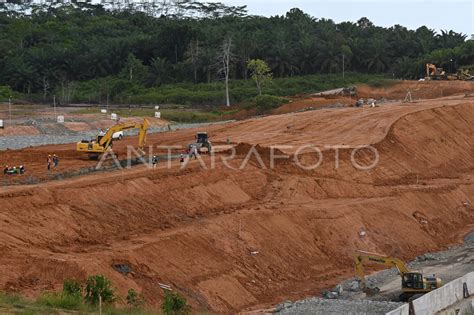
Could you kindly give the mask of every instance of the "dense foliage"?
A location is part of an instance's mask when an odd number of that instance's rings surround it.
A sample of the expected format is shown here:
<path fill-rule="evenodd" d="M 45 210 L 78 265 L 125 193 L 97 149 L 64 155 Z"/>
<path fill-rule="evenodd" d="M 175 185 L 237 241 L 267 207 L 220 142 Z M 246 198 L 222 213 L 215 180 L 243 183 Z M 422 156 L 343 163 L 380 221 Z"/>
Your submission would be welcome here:
<path fill-rule="evenodd" d="M 187 302 L 185 298 L 183 298 L 178 292 L 164 291 L 165 295 L 161 308 L 162 312 L 166 315 L 184 315 L 190 313 L 190 306 Z"/>
<path fill-rule="evenodd" d="M 297 9 L 292 9 L 283 16 L 265 17 L 247 15 L 244 7 L 228 7 L 218 3 L 211 4 L 183 1 L 187 5 L 170 11 L 165 8 L 109 7 L 80 2 L 42 6 L 10 6 L 0 3 L 0 86 L 9 86 L 15 91 L 30 95 L 38 100 L 50 100 L 54 93 L 60 102 L 87 101 L 104 103 L 107 98 L 115 102 L 129 98 L 146 98 L 154 94 L 159 101 L 163 85 L 185 82 L 196 84 L 221 80 L 223 75 L 219 63 L 223 42 L 232 37 L 231 80 L 248 78 L 247 63 L 249 59 L 262 59 L 269 65 L 275 78 L 324 73 L 341 73 L 343 65 L 346 72 L 379 73 L 398 78 L 417 78 L 424 75 L 424 63 L 431 62 L 452 72 L 462 65 L 474 64 L 474 41 L 465 41 L 465 36 L 450 30 L 438 34 L 424 26 L 412 31 L 399 25 L 388 28 L 375 26 L 366 18 L 361 18 L 357 23 L 345 22 L 337 24 L 328 19 L 317 19 Z"/>
<path fill-rule="evenodd" d="M 101 303 L 105 304 L 114 302 L 116 297 L 115 298 L 115 293 L 110 280 L 105 277 L 101 275 L 94 275 L 87 278 L 85 289 L 85 301 L 93 305 L 97 305 Z"/>

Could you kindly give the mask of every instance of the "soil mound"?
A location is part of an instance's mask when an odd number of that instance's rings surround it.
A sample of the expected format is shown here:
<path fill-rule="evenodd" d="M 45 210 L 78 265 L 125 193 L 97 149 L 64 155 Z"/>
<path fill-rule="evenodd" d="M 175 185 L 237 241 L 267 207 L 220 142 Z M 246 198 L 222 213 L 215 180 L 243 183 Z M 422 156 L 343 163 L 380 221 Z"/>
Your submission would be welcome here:
<path fill-rule="evenodd" d="M 474 101 L 459 99 L 439 101 L 450 105 L 389 106 L 372 110 L 346 109 L 337 112 L 301 113 L 287 117 L 270 117 L 209 128 L 218 138 L 241 142 L 236 148 L 240 161 L 254 143 L 256 151 L 267 157 L 271 145 L 278 143 L 297 145 L 304 143 L 343 143 L 351 146 L 340 151 L 338 167 L 334 163 L 335 155 L 327 148 L 322 166 L 309 172 L 289 164 L 279 164 L 273 169 L 263 168 L 257 163 L 249 163 L 243 168 L 232 168 L 218 160 L 214 168 L 203 168 L 198 161 L 192 161 L 186 169 L 179 169 L 179 161 L 170 170 L 162 165 L 155 171 L 142 168 L 99 174 L 30 186 L 8 187 L 0 191 L 0 266 L 0 289 L 36 295 L 43 290 L 60 289 L 63 279 L 72 277 L 83 279 L 88 275 L 100 273 L 109 277 L 123 296 L 130 287 L 142 292 L 149 303 L 159 306 L 163 294 L 157 283 L 168 284 L 185 296 L 195 308 L 227 313 L 275 304 L 284 300 L 313 295 L 353 274 L 352 255 L 356 249 L 385 253 L 406 259 L 462 241 L 463 233 L 474 225 L 474 213 L 471 206 L 474 199 Z M 376 167 L 363 171 L 357 169 L 351 160 L 353 147 L 362 144 L 372 144 L 380 155 Z M 163 143 L 186 141 L 195 131 L 181 131 L 152 137 L 152 141 Z M 358 163 L 370 163 L 374 157 L 370 152 L 362 151 L 355 155 Z M 311 163 L 315 156 L 307 153 L 301 157 Z M 33 159 L 35 150 L 27 150 Z M 291 132 L 285 127 L 292 123 Z"/>

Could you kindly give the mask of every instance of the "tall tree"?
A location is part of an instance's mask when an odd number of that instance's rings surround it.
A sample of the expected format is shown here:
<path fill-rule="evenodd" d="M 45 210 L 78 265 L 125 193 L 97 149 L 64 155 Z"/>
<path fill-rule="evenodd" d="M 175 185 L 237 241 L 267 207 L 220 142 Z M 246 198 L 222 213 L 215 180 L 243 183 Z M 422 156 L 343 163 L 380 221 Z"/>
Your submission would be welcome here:
<path fill-rule="evenodd" d="M 230 106 L 229 85 L 230 68 L 231 62 L 233 58 L 232 49 L 232 38 L 230 37 L 226 37 L 228 38 L 225 38 L 222 44 L 219 59 L 220 59 L 220 63 L 222 67 L 219 71 L 219 72 L 223 74 L 225 83 L 225 88 L 226 106 Z"/>
<path fill-rule="evenodd" d="M 262 89 L 263 85 L 272 79 L 272 74 L 270 69 L 266 62 L 260 59 L 253 59 L 248 62 L 247 67 L 251 75 L 252 81 L 253 79 L 256 84 L 259 95 L 263 94 L 262 93 Z"/>

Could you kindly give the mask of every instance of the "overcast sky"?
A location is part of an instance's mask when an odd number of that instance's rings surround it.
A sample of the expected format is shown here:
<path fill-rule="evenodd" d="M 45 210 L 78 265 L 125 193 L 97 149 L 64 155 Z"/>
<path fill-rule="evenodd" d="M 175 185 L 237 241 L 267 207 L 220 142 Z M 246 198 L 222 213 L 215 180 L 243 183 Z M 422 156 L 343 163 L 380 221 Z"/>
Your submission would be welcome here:
<path fill-rule="evenodd" d="M 414 30 L 423 25 L 438 31 L 445 29 L 463 33 L 469 36 L 474 33 L 474 0 L 382 0 L 301 0 L 297 1 L 277 0 L 218 0 L 228 5 L 247 5 L 250 14 L 269 16 L 274 15 L 282 15 L 292 8 L 297 7 L 317 18 L 330 18 L 336 22 L 349 21 L 356 21 L 361 17 L 365 16 L 375 24 L 381 26 L 392 26 L 396 24 L 400 24 Z"/>

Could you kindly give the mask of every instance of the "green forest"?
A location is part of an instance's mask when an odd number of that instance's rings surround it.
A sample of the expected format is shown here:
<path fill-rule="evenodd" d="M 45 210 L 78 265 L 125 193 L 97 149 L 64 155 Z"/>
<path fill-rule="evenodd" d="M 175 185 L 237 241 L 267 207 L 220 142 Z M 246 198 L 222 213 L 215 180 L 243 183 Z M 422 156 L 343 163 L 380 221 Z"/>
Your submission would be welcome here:
<path fill-rule="evenodd" d="M 19 97 L 38 102 L 50 102 L 53 96 L 61 103 L 81 102 L 90 103 L 155 103 L 222 104 L 224 95 L 223 81 L 225 74 L 223 63 L 225 48 L 229 48 L 229 62 L 230 98 L 235 103 L 257 95 L 257 90 L 249 78 L 247 63 L 250 59 L 262 59 L 269 65 L 273 78 L 273 82 L 262 89 L 265 94 L 289 95 L 332 86 L 324 83 L 340 78 L 344 67 L 346 80 L 337 84 L 371 80 L 370 76 L 376 74 L 389 78 L 417 79 L 424 76 L 426 62 L 433 63 L 449 72 L 455 72 L 459 67 L 474 65 L 474 41 L 466 41 L 466 35 L 449 30 L 438 33 L 426 27 L 410 30 L 400 25 L 387 28 L 376 26 L 368 18 L 362 17 L 355 23 L 351 22 L 336 23 L 330 19 L 313 17 L 296 8 L 280 16 L 265 17 L 248 15 L 245 7 L 228 6 L 218 3 L 205 3 L 193 1 L 165 2 L 160 6 L 104 5 L 73 1 L 61 4 L 53 3 L 37 5 L 27 2 L 14 2 L 0 3 L 0 85 L 4 91 L 9 88 Z"/>

